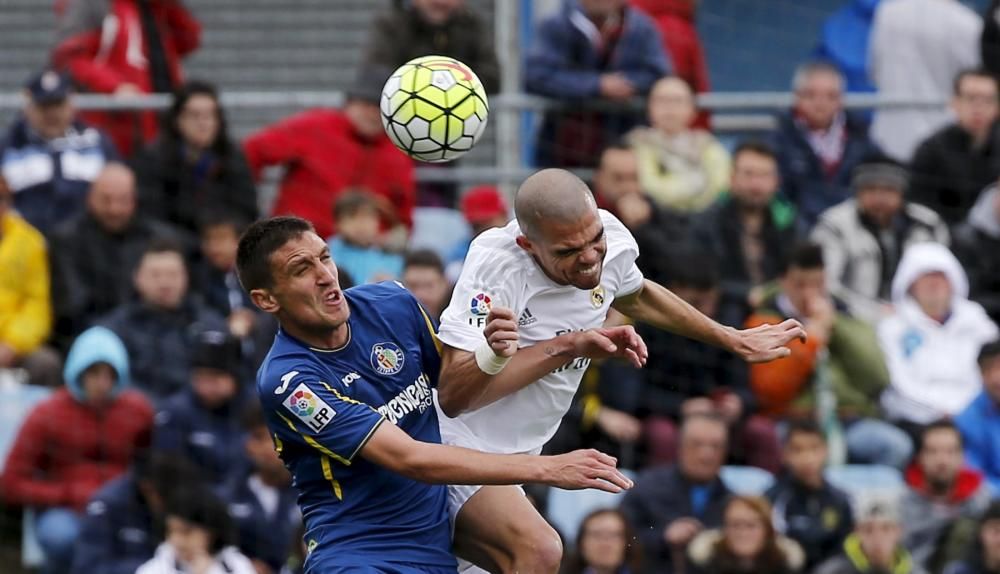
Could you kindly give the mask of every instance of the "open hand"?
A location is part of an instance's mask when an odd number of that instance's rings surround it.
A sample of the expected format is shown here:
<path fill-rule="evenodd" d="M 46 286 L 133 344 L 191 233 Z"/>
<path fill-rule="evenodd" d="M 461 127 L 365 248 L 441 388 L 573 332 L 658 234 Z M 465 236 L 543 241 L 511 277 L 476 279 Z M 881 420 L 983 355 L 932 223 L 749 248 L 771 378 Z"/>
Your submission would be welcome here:
<path fill-rule="evenodd" d="M 618 493 L 633 486 L 632 481 L 619 472 L 616 467 L 617 459 L 593 449 L 578 450 L 562 455 L 543 457 L 549 465 L 545 484 L 569 490 L 594 489 L 614 493 Z"/>
<path fill-rule="evenodd" d="M 777 325 L 765 324 L 754 328 L 737 331 L 737 341 L 733 351 L 745 360 L 752 363 L 766 362 L 785 357 L 790 355 L 791 351 L 786 345 L 797 338 L 804 342 L 806 338 L 806 332 L 801 323 L 793 319 L 789 319 Z"/>
<path fill-rule="evenodd" d="M 628 360 L 636 369 L 644 366 L 648 358 L 648 351 L 642 338 L 637 334 L 632 326 L 627 325 L 618 327 L 591 329 L 573 334 L 573 356 L 585 357 L 596 359 L 618 357 Z"/>
<path fill-rule="evenodd" d="M 511 357 L 517 352 L 519 336 L 517 330 L 517 325 L 514 312 L 510 309 L 501 307 L 495 307 L 490 310 L 484 331 L 487 341 L 495 354 L 501 357 Z"/>

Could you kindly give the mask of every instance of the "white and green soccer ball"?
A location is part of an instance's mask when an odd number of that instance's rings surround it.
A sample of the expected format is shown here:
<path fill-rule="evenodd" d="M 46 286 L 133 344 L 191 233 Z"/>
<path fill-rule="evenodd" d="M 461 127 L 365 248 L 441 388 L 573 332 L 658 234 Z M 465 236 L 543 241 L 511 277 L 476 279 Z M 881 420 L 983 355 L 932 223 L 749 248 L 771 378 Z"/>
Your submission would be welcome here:
<path fill-rule="evenodd" d="M 469 67 L 455 59 L 443 56 L 424 56 L 410 61 L 398 68 L 388 79 L 382 91 L 380 103 L 382 122 L 388 136 L 398 148 L 414 159 L 427 162 L 446 162 L 456 159 L 469 151 L 485 131 L 489 109 L 485 91 L 479 79 Z"/>

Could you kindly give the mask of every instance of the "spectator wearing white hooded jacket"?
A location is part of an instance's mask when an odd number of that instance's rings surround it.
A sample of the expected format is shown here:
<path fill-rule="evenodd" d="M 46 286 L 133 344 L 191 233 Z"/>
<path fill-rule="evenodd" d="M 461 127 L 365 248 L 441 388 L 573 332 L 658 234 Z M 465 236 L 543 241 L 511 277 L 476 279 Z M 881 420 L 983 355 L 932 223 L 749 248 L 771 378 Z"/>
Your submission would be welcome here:
<path fill-rule="evenodd" d="M 882 405 L 891 420 L 913 427 L 926 425 L 941 417 L 957 415 L 982 390 L 981 376 L 975 360 L 981 345 L 998 337 L 998 327 L 990 320 L 982 306 L 968 299 L 969 287 L 966 275 L 958 261 L 945 246 L 929 242 L 913 245 L 906 250 L 893 279 L 892 296 L 895 312 L 878 325 L 878 337 L 886 358 L 890 374 L 890 387 L 882 394 Z"/>

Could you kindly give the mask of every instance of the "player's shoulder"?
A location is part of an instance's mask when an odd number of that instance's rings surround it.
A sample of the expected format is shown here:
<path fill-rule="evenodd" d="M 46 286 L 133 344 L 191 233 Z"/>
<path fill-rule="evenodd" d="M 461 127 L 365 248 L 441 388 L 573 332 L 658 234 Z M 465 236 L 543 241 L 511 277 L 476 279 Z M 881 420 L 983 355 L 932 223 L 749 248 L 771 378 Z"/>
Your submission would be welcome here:
<path fill-rule="evenodd" d="M 615 215 L 606 210 L 602 209 L 598 211 L 603 224 L 608 247 L 610 254 L 623 251 L 638 250 L 636 242 L 631 232 Z"/>
<path fill-rule="evenodd" d="M 350 304 L 384 304 L 388 303 L 403 304 L 413 304 L 416 300 L 410 291 L 399 281 L 382 281 L 384 282 L 363 284 L 347 289 L 344 293 Z"/>
<path fill-rule="evenodd" d="M 284 390 L 288 388 L 292 380 L 296 378 L 318 378 L 324 370 L 322 363 L 307 347 L 289 337 L 280 330 L 270 351 L 262 363 L 258 372 L 257 383 L 258 390 L 262 398 L 282 394 Z"/>
<path fill-rule="evenodd" d="M 516 242 L 516 238 L 521 233 L 515 219 L 505 226 L 491 229 L 482 233 L 472 241 L 465 260 L 463 270 L 471 270 L 480 276 L 487 274 L 500 278 L 509 278 L 521 276 L 533 268 L 530 256 Z"/>

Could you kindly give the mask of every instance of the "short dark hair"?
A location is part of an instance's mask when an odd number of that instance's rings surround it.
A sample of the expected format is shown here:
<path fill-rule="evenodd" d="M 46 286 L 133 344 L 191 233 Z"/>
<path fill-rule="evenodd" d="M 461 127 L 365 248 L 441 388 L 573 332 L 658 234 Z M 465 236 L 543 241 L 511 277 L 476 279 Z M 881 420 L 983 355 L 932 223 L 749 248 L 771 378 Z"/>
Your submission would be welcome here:
<path fill-rule="evenodd" d="M 369 209 L 378 213 L 379 207 L 378 201 L 370 192 L 359 189 L 346 191 L 340 195 L 334 204 L 334 218 L 338 220 L 344 217 L 349 217 L 354 215 L 365 209 Z"/>
<path fill-rule="evenodd" d="M 178 485 L 189 484 L 201 484 L 203 480 L 203 471 L 182 455 L 145 448 L 137 453 L 133 460 L 132 475 L 136 482 L 146 483 L 162 498 L 167 499 Z"/>
<path fill-rule="evenodd" d="M 172 253 L 179 256 L 186 270 L 187 267 L 186 251 L 179 242 L 170 237 L 158 236 L 150 240 L 143 250 L 141 255 L 135 267 L 136 271 L 140 267 L 143 261 L 147 256 L 151 255 L 167 253 Z"/>
<path fill-rule="evenodd" d="M 251 400 L 240 413 L 240 423 L 243 430 L 248 432 L 263 427 L 267 426 L 266 418 L 260 403 L 256 400 Z"/>
<path fill-rule="evenodd" d="M 977 361 L 980 367 L 984 367 L 988 361 L 996 357 L 1000 356 L 1000 339 L 986 343 L 982 346 L 977 357 Z"/>
<path fill-rule="evenodd" d="M 977 77 L 986 78 L 993 82 L 996 87 L 998 84 L 997 78 L 985 68 L 979 67 L 967 68 L 960 71 L 954 76 L 953 85 L 953 95 L 957 96 L 960 94 L 962 82 L 967 78 L 972 77 Z"/>
<path fill-rule="evenodd" d="M 425 249 L 421 249 L 408 252 L 405 256 L 403 268 L 405 270 L 411 267 L 425 267 L 432 268 L 440 274 L 444 276 L 445 268 L 444 263 L 438 254 L 431 250 Z"/>
<path fill-rule="evenodd" d="M 793 268 L 805 270 L 824 269 L 824 260 L 822 247 L 815 243 L 807 241 L 802 241 L 793 246 L 783 259 L 780 271 L 783 275 Z"/>
<path fill-rule="evenodd" d="M 959 429 L 952 420 L 945 418 L 935 421 L 924 427 L 917 437 L 916 453 L 920 453 L 923 449 L 927 438 L 932 432 L 945 430 L 954 433 L 958 441 L 960 446 L 964 446 L 963 438 Z"/>
<path fill-rule="evenodd" d="M 784 439 L 784 444 L 787 445 L 795 434 L 811 435 L 818 437 L 821 441 L 826 442 L 826 438 L 820 426 L 817 421 L 811 418 L 793 418 L 788 423 L 787 430 Z"/>
<path fill-rule="evenodd" d="M 183 485 L 176 488 L 166 500 L 165 514 L 176 517 L 205 529 L 210 533 L 211 541 L 209 551 L 214 555 L 235 542 L 235 529 L 225 504 L 205 486 L 197 486 Z"/>
<path fill-rule="evenodd" d="M 732 160 L 734 164 L 741 154 L 750 153 L 767 157 L 777 162 L 777 155 L 773 147 L 768 143 L 762 140 L 751 139 L 753 140 L 744 140 L 737 145 L 732 154 Z"/>
<path fill-rule="evenodd" d="M 667 283 L 670 288 L 690 288 L 701 291 L 707 291 L 718 287 L 720 279 L 718 268 L 711 253 L 697 248 L 680 248 L 670 252 L 666 256 L 667 267 L 669 271 Z"/>
<path fill-rule="evenodd" d="M 197 216 L 196 221 L 198 232 L 202 234 L 210 228 L 222 226 L 228 226 L 234 230 L 237 236 L 241 235 L 246 229 L 250 223 L 247 218 L 237 213 L 227 210 L 215 208 L 210 208 Z"/>
<path fill-rule="evenodd" d="M 258 221 L 250 225 L 240 238 L 237 253 L 237 274 L 244 289 L 248 292 L 256 289 L 273 287 L 273 278 L 270 261 L 271 255 L 289 241 L 309 232 L 315 232 L 312 224 L 305 220 L 294 216 L 280 216 Z"/>

